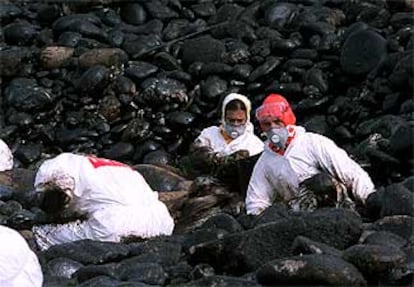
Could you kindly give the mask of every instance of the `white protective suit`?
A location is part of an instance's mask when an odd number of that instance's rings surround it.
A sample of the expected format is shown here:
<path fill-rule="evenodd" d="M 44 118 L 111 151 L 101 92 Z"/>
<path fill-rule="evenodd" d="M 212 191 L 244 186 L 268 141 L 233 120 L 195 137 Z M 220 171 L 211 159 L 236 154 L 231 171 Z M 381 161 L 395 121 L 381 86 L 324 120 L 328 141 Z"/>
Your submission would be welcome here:
<path fill-rule="evenodd" d="M 0 138 L 0 172 L 2 171 L 11 170 L 13 167 L 13 155 L 10 149 L 6 143 L 2 140 Z"/>
<path fill-rule="evenodd" d="M 69 208 L 82 214 L 86 214 L 89 218 L 82 222 L 78 221 L 57 226 L 53 225 L 35 226 L 33 230 L 36 240 L 41 249 L 46 249 L 53 245 L 84 239 L 119 242 L 122 237 L 132 235 L 145 238 L 161 235 L 171 235 L 174 228 L 174 222 L 167 208 L 158 198 L 158 193 L 153 191 L 142 176 L 130 167 L 122 163 L 111 160 L 68 153 L 64 153 L 54 158 L 47 160 L 40 166 L 35 179 L 35 188 L 41 191 L 43 184 L 53 180 L 60 188 L 67 190 L 67 194 L 72 198 Z"/>
<path fill-rule="evenodd" d="M 325 172 L 331 175 L 345 185 L 347 189 L 351 191 L 354 198 L 358 201 L 364 203 L 369 194 L 373 193 L 375 189 L 374 185 L 368 174 L 353 160 L 352 160 L 344 150 L 340 148 L 331 140 L 324 136 L 310 132 L 306 132 L 304 128 L 299 126 L 287 126 L 288 130 L 291 130 L 289 136 L 293 138 L 285 151 L 283 156 L 289 161 L 291 167 L 296 174 L 300 183 L 309 178 L 321 172 Z M 246 197 L 246 206 L 247 214 L 258 214 L 273 203 L 271 194 L 272 195 L 274 188 L 274 184 L 270 178 L 261 174 L 269 174 L 268 170 L 274 167 L 268 163 L 273 160 L 268 153 L 274 153 L 266 144 L 265 151 L 261 156 L 255 166 L 253 175 L 251 177 Z M 300 207 L 291 206 L 296 210 Z M 299 193 L 304 192 L 300 189 Z"/>
<path fill-rule="evenodd" d="M 250 120 L 251 103 L 245 96 L 235 93 L 230 93 L 224 100 L 222 106 L 222 123 L 225 124 L 225 106 L 231 101 L 237 99 L 245 103 L 247 118 L 246 128 L 245 133 L 228 143 L 227 143 L 221 132 L 221 127 L 213 126 L 203 129 L 200 135 L 196 138 L 195 142 L 199 145 L 209 147 L 215 152 L 222 156 L 226 156 L 241 150 L 247 150 L 250 156 L 253 156 L 262 152 L 264 147 L 263 141 L 254 134 L 254 128 Z"/>
<path fill-rule="evenodd" d="M 25 239 L 16 231 L 0 224 L 0 286 L 9 287 L 41 287 L 43 283 L 43 276 L 40 264 L 36 255 L 30 248 Z"/>

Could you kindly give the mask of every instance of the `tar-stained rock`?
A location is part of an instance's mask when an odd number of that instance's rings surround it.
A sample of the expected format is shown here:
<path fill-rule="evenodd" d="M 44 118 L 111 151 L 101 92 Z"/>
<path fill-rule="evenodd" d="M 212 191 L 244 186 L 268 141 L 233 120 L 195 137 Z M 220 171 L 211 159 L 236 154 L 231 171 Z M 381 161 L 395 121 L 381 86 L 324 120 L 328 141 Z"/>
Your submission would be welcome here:
<path fill-rule="evenodd" d="M 207 229 L 198 229 L 187 233 L 182 242 L 183 249 L 187 252 L 193 253 L 192 248 L 197 248 L 196 246 L 201 243 L 202 243 L 223 238 L 228 232 L 225 230 L 214 228 L 211 228 Z"/>
<path fill-rule="evenodd" d="M 53 246 L 46 251 L 42 252 L 41 256 L 43 256 L 48 260 L 59 257 L 63 257 L 71 259 L 79 262 L 83 264 L 95 264 L 108 262 L 112 260 L 118 260 L 127 257 L 129 253 L 129 248 L 124 244 L 115 243 L 109 242 L 101 242 L 89 240 L 82 240 L 82 241 L 66 243 L 59 245 Z"/>
<path fill-rule="evenodd" d="M 400 248 L 404 247 L 408 242 L 407 240 L 394 233 L 389 232 L 385 231 L 376 231 L 378 232 L 373 232 L 366 237 L 362 242 L 363 244 L 382 245 L 391 245 Z"/>
<path fill-rule="evenodd" d="M 120 14 L 121 17 L 126 23 L 134 25 L 139 25 L 145 23 L 147 18 L 147 13 L 146 11 L 141 4 L 137 3 L 126 3 L 121 7 Z"/>
<path fill-rule="evenodd" d="M 283 204 L 279 203 L 277 203 L 264 210 L 264 212 L 257 216 L 251 215 L 241 215 L 238 219 L 238 220 L 245 229 L 249 229 L 268 223 L 278 221 L 278 220 L 288 218 L 288 215 L 289 216 L 287 207 Z"/>
<path fill-rule="evenodd" d="M 117 278 L 117 272 L 118 264 L 116 263 L 109 263 L 107 264 L 93 265 L 89 265 L 79 268 L 73 275 L 77 280 L 80 283 L 91 279 L 100 276 L 104 276 L 102 275 L 108 276 L 111 278 Z"/>
<path fill-rule="evenodd" d="M 132 79 L 136 81 L 139 81 L 157 72 L 158 71 L 158 67 L 150 63 L 145 62 L 141 61 L 131 61 L 127 63 L 129 64 L 125 70 L 125 75 Z"/>
<path fill-rule="evenodd" d="M 200 229 L 204 229 L 213 228 L 224 230 L 230 233 L 233 233 L 242 231 L 243 229 L 239 222 L 232 216 L 228 214 L 224 213 L 211 217 L 205 222 L 200 226 Z"/>
<path fill-rule="evenodd" d="M 120 161 L 124 161 L 128 162 L 130 158 L 134 155 L 134 147 L 131 143 L 119 142 L 113 145 L 107 149 L 104 149 L 102 152 L 104 156 L 104 157 Z"/>
<path fill-rule="evenodd" d="M 148 78 L 140 84 L 142 89 L 139 96 L 144 102 L 146 104 L 150 106 L 154 106 L 167 103 L 171 103 L 186 104 L 188 101 L 187 89 L 185 85 L 178 81 L 173 79 L 167 78 Z"/>
<path fill-rule="evenodd" d="M 184 287 L 197 286 L 204 287 L 211 286 L 230 287 L 234 286 L 245 287 L 256 287 L 263 286 L 254 281 L 241 278 L 234 277 L 222 275 L 215 275 L 213 276 L 209 276 L 184 284 L 179 285 L 179 287 Z"/>
<path fill-rule="evenodd" d="M 7 201 L 11 199 L 14 192 L 15 192 L 14 189 L 6 185 L 2 184 L 0 184 L 0 200 L 5 201 Z"/>
<path fill-rule="evenodd" d="M 292 250 L 293 254 L 297 255 L 308 254 L 323 254 L 335 256 L 339 256 L 339 258 L 342 254 L 342 251 L 339 250 L 326 244 L 315 241 L 303 236 L 299 236 L 297 237 L 296 237 L 292 244 Z"/>
<path fill-rule="evenodd" d="M 255 126 L 254 111 L 269 92 L 281 93 L 291 104 L 299 125 L 310 131 L 326 135 L 347 152 L 369 173 L 378 191 L 367 200 L 367 206 L 358 208 L 364 222 L 364 233 L 379 231 L 393 232 L 409 242 L 403 247 L 408 255 L 412 242 L 412 210 L 409 206 L 413 189 L 409 177 L 412 173 L 412 128 L 410 124 L 414 107 L 412 97 L 413 1 L 371 1 L 315 0 L 255 1 L 251 0 L 219 1 L 158 0 L 154 1 L 87 0 L 67 2 L 61 1 L 38 3 L 1 0 L 0 7 L 0 60 L 1 90 L 0 136 L 11 146 L 15 160 L 16 173 L 5 177 L 0 173 L 0 183 L 14 192 L 3 191 L 1 206 L 7 206 L 10 200 L 19 202 L 23 208 L 0 216 L 1 223 L 28 228 L 38 220 L 56 222 L 37 209 L 33 188 L 33 177 L 36 169 L 44 159 L 59 154 L 62 150 L 116 158 L 132 166 L 145 162 L 174 165 L 174 168 L 164 168 L 175 173 L 181 159 L 187 155 L 190 145 L 204 127 L 219 124 L 221 102 L 227 93 L 236 92 L 248 96 L 252 103 L 252 121 Z M 351 221 L 338 228 L 338 234 L 330 231 L 325 216 L 289 213 L 272 207 L 260 217 L 238 215 L 238 221 L 248 231 L 241 231 L 232 225 L 225 231 L 217 227 L 210 229 L 202 225 L 209 217 L 214 222 L 223 212 L 238 214 L 233 201 L 244 201 L 226 190 L 210 183 L 205 190 L 192 193 L 167 192 L 168 196 L 179 199 L 178 205 L 168 201 L 176 222 L 175 234 L 168 239 L 184 246 L 183 250 L 228 236 L 236 236 L 245 249 L 224 245 L 228 257 L 215 250 L 212 256 L 222 257 L 219 264 L 210 264 L 218 275 L 225 269 L 243 275 L 243 280 L 255 281 L 253 265 L 271 258 L 271 252 L 291 254 L 292 244 L 297 236 L 305 236 L 318 243 L 342 249 L 356 243 L 360 232 L 361 222 L 354 222 L 350 232 L 345 233 Z M 186 256 L 176 262 L 178 267 L 161 265 L 167 274 L 164 285 L 237 285 L 235 277 L 217 280 L 217 275 L 198 282 L 191 278 Z M 143 286 L 148 284 L 109 278 L 96 273 L 87 286 Z M 314 230 L 288 236 L 282 232 L 273 237 L 265 237 L 265 225 L 288 229 L 288 220 L 300 231 L 305 225 Z M 383 280 L 375 285 L 408 285 L 412 267 L 406 271 L 394 271 L 391 279 Z M 45 275 L 45 286 L 74 286 L 77 280 Z M 138 255 L 142 261 L 157 260 L 159 252 Z M 167 174 L 163 170 L 147 177 L 150 182 Z M 249 181 L 246 176 L 239 185 L 244 187 L 240 193 L 244 194 Z M 234 173 L 236 165 L 226 170 L 227 177 Z M 232 177 L 220 180 L 233 183 L 239 180 Z M 373 243 L 387 243 L 381 236 Z M 118 263 L 122 259 L 116 258 L 107 262 Z M 24 177 L 20 170 L 27 171 L 30 175 Z M 165 280 L 159 271 L 158 281 Z M 29 213 L 36 214 L 34 220 L 30 219 Z M 254 163 L 245 169 L 251 172 Z M 187 168 L 183 173 L 192 176 Z M 200 258 L 211 256 L 201 253 Z"/>
<path fill-rule="evenodd" d="M 187 179 L 178 174 L 172 170 L 164 167 L 150 164 L 139 164 L 134 166 L 134 167 L 146 180 L 153 190 L 162 192 L 173 191 L 177 191 L 184 190 L 189 188 L 189 183 Z"/>
<path fill-rule="evenodd" d="M 12 228 L 19 230 L 30 229 L 38 222 L 38 218 L 37 214 L 34 213 L 25 209 L 21 209 L 14 212 L 10 214 L 8 218 L 7 217 L 6 225 Z"/>
<path fill-rule="evenodd" d="M 394 215 L 392 216 L 387 216 L 380 219 L 372 223 L 368 228 L 370 230 L 391 232 L 396 234 L 407 240 L 411 245 L 414 241 L 414 235 L 412 231 L 414 227 L 414 219 L 412 216 L 404 215 Z"/>
<path fill-rule="evenodd" d="M 124 265 L 122 261 L 117 269 L 117 277 L 124 281 L 141 282 L 146 283 L 152 285 L 164 285 L 167 279 L 167 274 L 164 270 L 160 264 L 154 263 L 139 263 L 129 264 L 125 264 Z"/>
<path fill-rule="evenodd" d="M 76 83 L 76 87 L 79 92 L 82 93 L 94 96 L 100 96 L 100 93 L 104 87 L 108 84 L 107 80 L 109 79 L 110 74 L 109 69 L 101 65 L 97 65 L 92 67 L 85 71 Z"/>
<path fill-rule="evenodd" d="M 182 261 L 177 264 L 164 268 L 168 275 L 170 284 L 174 284 L 176 285 L 190 281 L 190 274 L 193 268 L 193 267 L 186 262 Z"/>
<path fill-rule="evenodd" d="M 136 287 L 149 287 L 154 285 L 149 285 L 144 283 L 138 282 L 124 282 L 104 275 L 100 275 L 84 282 L 76 286 L 85 287 L 111 287 L 115 286 Z"/>
<path fill-rule="evenodd" d="M 336 256 L 311 254 L 301 256 L 289 257 L 272 261 L 259 268 L 257 272 L 257 279 L 260 284 L 267 285 L 283 284 L 290 285 L 305 285 L 310 281 L 318 285 L 335 285 L 342 284 L 356 286 L 365 286 L 366 282 L 361 273 L 351 264 Z"/>
<path fill-rule="evenodd" d="M 389 280 L 394 279 L 392 274 L 399 270 L 405 269 L 406 265 L 406 254 L 397 247 L 393 246 L 379 245 L 361 244 L 359 245 L 355 245 L 345 250 L 343 254 L 343 258 L 357 267 L 369 284 L 375 284 L 379 281 L 385 283 Z"/>
<path fill-rule="evenodd" d="M 14 107 L 18 110 L 26 111 L 39 110 L 45 109 L 49 105 L 53 102 L 55 97 L 51 92 L 46 89 L 42 87 L 38 86 L 37 82 L 33 79 L 23 78 L 14 78 L 6 88 L 4 94 L 6 103 L 10 106 Z"/>
<path fill-rule="evenodd" d="M 22 206 L 19 202 L 12 200 L 10 200 L 0 206 L 0 214 L 3 214 L 9 216 L 16 212 L 18 212 L 22 210 Z"/>
<path fill-rule="evenodd" d="M 413 195 L 411 191 L 399 183 L 395 183 L 384 188 L 380 189 L 375 193 L 369 196 L 367 200 L 366 206 L 368 210 L 373 219 L 377 219 L 382 218 L 386 216 L 397 215 L 409 215 L 414 216 L 413 200 Z"/>
<path fill-rule="evenodd" d="M 189 40 L 187 40 L 184 44 L 182 52 L 183 54 L 183 64 L 188 65 L 196 61 L 207 63 L 212 62 L 221 62 L 221 57 L 225 50 L 225 47 L 223 43 L 209 36 L 204 36 L 196 38 Z"/>
<path fill-rule="evenodd" d="M 0 75 L 5 76 L 17 76 L 22 75 L 22 71 L 24 66 L 27 62 L 27 60 L 31 58 L 33 53 L 30 49 L 26 47 L 22 47 L 12 46 L 13 47 L 8 47 L 0 50 L 0 60 L 2 64 L 0 66 Z"/>
<path fill-rule="evenodd" d="M 195 266 L 194 267 L 190 274 L 192 280 L 196 280 L 202 278 L 208 277 L 210 276 L 214 276 L 215 274 L 214 268 L 207 264 L 205 264 L 201 263 L 203 264 L 198 264 Z"/>
<path fill-rule="evenodd" d="M 63 278 L 70 279 L 75 272 L 79 269 L 84 266 L 84 265 L 76 261 L 67 258 L 59 257 L 61 258 L 56 258 L 51 260 L 47 262 L 47 270 L 45 271 L 50 276 Z"/>
<path fill-rule="evenodd" d="M 362 222 L 358 215 L 348 210 L 332 209 L 323 209 L 310 214 L 297 215 L 259 226 L 254 229 L 239 233 L 225 236 L 222 240 L 213 241 L 202 243 L 190 249 L 190 262 L 198 263 L 203 262 L 211 264 L 217 270 L 224 270 L 233 274 L 238 274 L 253 271 L 263 264 L 273 259 L 280 258 L 287 256 L 292 255 L 291 245 L 293 241 L 299 234 L 308 237 L 313 240 L 318 241 L 339 249 L 343 249 L 356 243 L 362 231 Z M 222 260 L 227 262 L 226 267 L 221 264 Z"/>
<path fill-rule="evenodd" d="M 143 158 L 142 163 L 145 164 L 159 165 L 164 166 L 172 164 L 172 157 L 167 151 L 163 150 L 155 150 L 157 151 L 152 151 L 146 154 Z"/>
<path fill-rule="evenodd" d="M 22 22 L 20 23 L 13 23 L 8 25 L 3 28 L 4 30 L 4 35 L 6 43 L 10 45 L 26 46 L 30 46 L 32 43 L 34 38 L 37 36 L 38 32 L 37 28 L 29 23 Z"/>
<path fill-rule="evenodd" d="M 378 65 L 381 61 L 385 59 L 386 53 L 386 40 L 379 34 L 373 31 L 367 30 L 360 31 L 357 31 L 349 35 L 342 48 L 341 57 L 341 65 L 344 71 L 353 75 L 360 75 L 368 73 Z"/>
<path fill-rule="evenodd" d="M 181 258 L 182 246 L 178 243 L 171 242 L 159 240 L 154 240 L 141 243 L 130 243 L 129 245 L 131 258 L 121 261 L 125 264 L 146 263 L 158 263 L 164 267 L 171 266 L 177 264 Z"/>
<path fill-rule="evenodd" d="M 15 154 L 16 158 L 25 164 L 29 164 L 34 162 L 40 159 L 41 154 L 42 146 L 41 144 L 29 144 L 25 145 L 21 145 L 16 149 Z"/>

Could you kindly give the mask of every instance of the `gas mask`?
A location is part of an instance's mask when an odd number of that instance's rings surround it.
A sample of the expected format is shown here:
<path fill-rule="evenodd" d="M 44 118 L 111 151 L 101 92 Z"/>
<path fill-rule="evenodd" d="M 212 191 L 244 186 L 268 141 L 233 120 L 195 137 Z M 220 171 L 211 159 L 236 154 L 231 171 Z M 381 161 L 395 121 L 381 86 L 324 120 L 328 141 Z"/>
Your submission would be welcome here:
<path fill-rule="evenodd" d="M 286 146 L 286 143 L 288 139 L 289 134 L 287 129 L 284 127 L 280 127 L 276 128 L 273 128 L 269 130 L 266 134 L 267 137 L 274 146 L 278 149 L 284 150 Z"/>
<path fill-rule="evenodd" d="M 233 139 L 235 139 L 240 136 L 245 132 L 246 126 L 247 125 L 240 125 L 236 126 L 226 123 L 224 125 L 224 129 L 227 134 Z"/>

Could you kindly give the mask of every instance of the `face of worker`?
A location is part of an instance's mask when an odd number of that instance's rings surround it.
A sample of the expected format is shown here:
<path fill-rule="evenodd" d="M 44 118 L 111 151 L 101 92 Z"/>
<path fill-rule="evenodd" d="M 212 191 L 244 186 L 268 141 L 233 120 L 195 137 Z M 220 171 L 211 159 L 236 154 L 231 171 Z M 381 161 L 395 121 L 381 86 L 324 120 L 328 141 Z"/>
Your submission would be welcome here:
<path fill-rule="evenodd" d="M 273 128 L 281 128 L 285 127 L 284 123 L 277 118 L 268 118 L 268 119 L 261 121 L 260 122 L 260 126 L 263 132 L 267 133 L 267 132 Z"/>
<path fill-rule="evenodd" d="M 226 112 L 225 119 L 226 123 L 235 126 L 245 125 L 247 120 L 246 111 L 239 109 L 237 110 L 229 110 Z"/>
<path fill-rule="evenodd" d="M 239 109 L 237 110 L 230 110 L 226 111 L 224 128 L 227 134 L 231 136 L 233 139 L 238 137 L 244 133 L 245 132 L 246 124 L 247 120 L 246 111 Z"/>
<path fill-rule="evenodd" d="M 285 149 L 289 134 L 287 129 L 282 121 L 281 121 L 277 118 L 268 118 L 270 119 L 263 120 L 259 123 L 262 129 L 266 134 L 267 138 L 271 141 L 276 148 L 281 149 Z"/>

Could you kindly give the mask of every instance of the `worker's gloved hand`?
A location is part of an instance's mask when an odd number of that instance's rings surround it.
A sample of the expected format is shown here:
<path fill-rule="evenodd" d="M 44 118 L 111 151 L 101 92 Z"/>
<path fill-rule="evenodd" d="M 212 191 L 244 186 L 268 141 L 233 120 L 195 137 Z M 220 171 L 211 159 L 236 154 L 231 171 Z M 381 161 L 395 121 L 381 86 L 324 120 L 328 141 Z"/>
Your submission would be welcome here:
<path fill-rule="evenodd" d="M 219 154 L 215 154 L 215 161 L 216 165 L 229 165 L 234 163 L 239 160 L 244 159 L 249 157 L 249 151 L 245 150 L 239 150 L 229 155 L 225 156 Z"/>
<path fill-rule="evenodd" d="M 195 178 L 198 176 L 204 175 L 211 174 L 214 169 L 214 154 L 210 148 L 201 146 L 193 145 L 190 149 L 189 154 L 180 159 L 178 166 L 185 176 L 191 179 Z"/>
<path fill-rule="evenodd" d="M 318 207 L 334 207 L 337 201 L 337 181 L 330 175 L 326 173 L 320 173 L 302 182 L 308 190 L 312 191 L 316 198 Z"/>
<path fill-rule="evenodd" d="M 44 188 L 42 192 L 40 193 L 38 198 L 39 202 L 39 207 L 47 213 L 54 214 L 58 213 L 64 210 L 69 203 L 71 198 L 67 194 L 64 190 L 54 185 L 51 185 Z"/>

